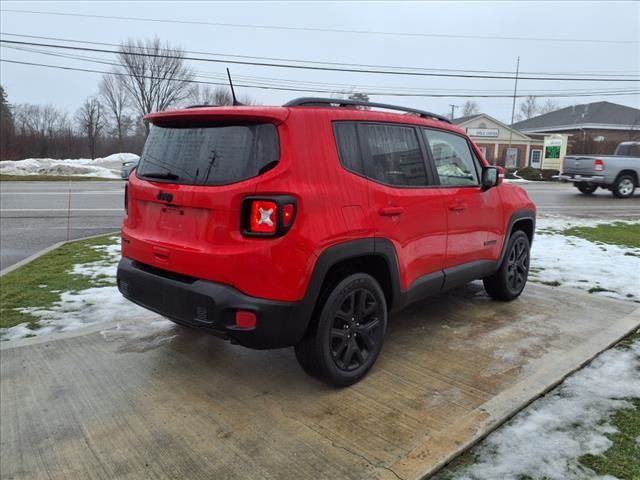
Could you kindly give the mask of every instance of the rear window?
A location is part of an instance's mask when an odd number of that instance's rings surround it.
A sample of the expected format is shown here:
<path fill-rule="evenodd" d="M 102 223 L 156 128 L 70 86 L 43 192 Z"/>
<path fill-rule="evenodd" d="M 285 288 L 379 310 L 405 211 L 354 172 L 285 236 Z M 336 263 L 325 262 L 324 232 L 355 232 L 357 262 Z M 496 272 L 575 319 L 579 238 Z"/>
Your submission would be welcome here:
<path fill-rule="evenodd" d="M 624 144 L 620 144 L 617 148 L 614 155 L 621 156 L 640 157 L 640 143 L 626 143 Z"/>
<path fill-rule="evenodd" d="M 234 183 L 257 176 L 275 166 L 279 159 L 279 144 L 277 130 L 273 124 L 263 123 L 246 125 L 212 125 L 193 127 L 152 125 L 138 167 L 137 176 L 151 180 L 194 185 L 221 185 Z"/>

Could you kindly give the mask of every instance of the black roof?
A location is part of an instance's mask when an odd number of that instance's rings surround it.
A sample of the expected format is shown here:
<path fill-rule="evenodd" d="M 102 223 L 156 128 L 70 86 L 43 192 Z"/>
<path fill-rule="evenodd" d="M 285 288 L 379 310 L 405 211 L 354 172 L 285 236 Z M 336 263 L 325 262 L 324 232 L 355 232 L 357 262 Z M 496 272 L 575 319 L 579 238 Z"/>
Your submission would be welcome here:
<path fill-rule="evenodd" d="M 530 119 L 515 123 L 511 126 L 518 130 L 526 132 L 530 130 L 543 130 L 547 128 L 568 127 L 578 127 L 585 124 L 614 125 L 620 127 L 640 126 L 640 109 L 633 108 L 623 105 L 603 101 L 593 103 L 566 107 L 561 109 L 534 117 Z"/>

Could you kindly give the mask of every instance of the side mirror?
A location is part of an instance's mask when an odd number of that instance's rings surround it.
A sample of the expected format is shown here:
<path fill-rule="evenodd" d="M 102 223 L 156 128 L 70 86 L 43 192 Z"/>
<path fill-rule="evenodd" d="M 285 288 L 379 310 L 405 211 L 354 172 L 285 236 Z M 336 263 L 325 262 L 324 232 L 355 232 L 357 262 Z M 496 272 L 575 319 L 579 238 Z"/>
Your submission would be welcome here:
<path fill-rule="evenodd" d="M 485 167 L 482 171 L 482 189 L 487 190 L 500 184 L 500 173 L 497 167 Z"/>

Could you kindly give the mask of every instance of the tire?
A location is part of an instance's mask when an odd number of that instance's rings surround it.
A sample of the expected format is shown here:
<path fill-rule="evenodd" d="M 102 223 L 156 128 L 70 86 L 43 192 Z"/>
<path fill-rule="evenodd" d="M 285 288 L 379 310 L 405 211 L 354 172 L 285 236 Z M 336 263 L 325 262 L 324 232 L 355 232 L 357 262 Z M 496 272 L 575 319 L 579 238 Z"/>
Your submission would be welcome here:
<path fill-rule="evenodd" d="M 503 260 L 497 272 L 490 276 L 483 279 L 484 287 L 489 296 L 497 300 L 510 301 L 516 299 L 523 291 L 528 277 L 530 257 L 530 243 L 526 234 L 522 231 L 514 231 L 509 240 L 506 252 Z"/>
<path fill-rule="evenodd" d="M 303 369 L 309 374 L 332 385 L 342 387 L 352 385 L 363 378 L 375 362 L 382 348 L 387 322 L 387 308 L 384 294 L 378 282 L 370 275 L 360 273 L 350 275 L 321 296 L 321 303 L 316 310 L 317 327 L 313 335 L 304 339 L 295 347 L 296 358 Z"/>
<path fill-rule="evenodd" d="M 597 189 L 597 185 L 586 183 L 578 183 L 577 182 L 576 187 L 582 194 L 588 195 L 592 195 Z"/>
<path fill-rule="evenodd" d="M 632 197 L 637 186 L 636 179 L 631 175 L 620 175 L 616 180 L 613 186 L 612 191 L 613 195 L 619 198 L 628 198 Z"/>

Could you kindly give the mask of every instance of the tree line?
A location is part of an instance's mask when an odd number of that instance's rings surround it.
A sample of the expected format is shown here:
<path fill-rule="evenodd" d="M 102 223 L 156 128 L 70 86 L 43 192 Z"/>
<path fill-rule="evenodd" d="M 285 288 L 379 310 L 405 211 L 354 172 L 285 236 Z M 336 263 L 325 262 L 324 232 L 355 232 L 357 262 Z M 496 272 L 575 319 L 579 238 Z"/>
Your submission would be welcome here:
<path fill-rule="evenodd" d="M 9 101 L 7 92 L 0 85 L 0 160 L 12 160 L 26 158 L 96 158 L 119 152 L 140 153 L 150 126 L 142 120 L 147 113 L 195 104 L 202 105 L 232 105 L 232 98 L 227 88 L 204 85 L 195 83 L 195 73 L 186 62 L 184 50 L 155 38 L 144 40 L 129 40 L 121 44 L 114 68 L 100 79 L 96 93 L 86 98 L 73 114 L 52 105 L 38 105 L 26 103 L 12 105 Z M 246 104 L 254 103 L 250 98 L 244 97 L 239 100 Z"/>

